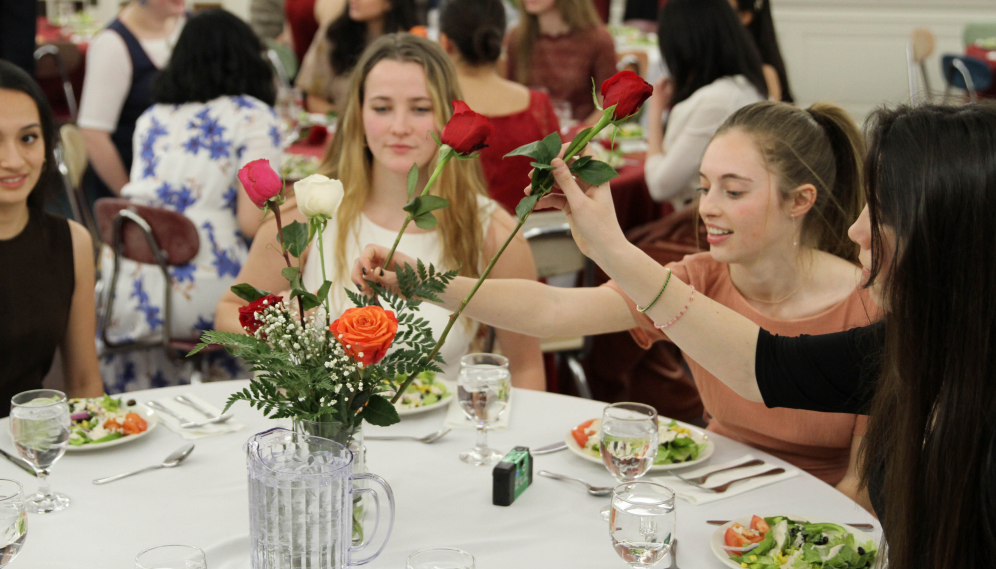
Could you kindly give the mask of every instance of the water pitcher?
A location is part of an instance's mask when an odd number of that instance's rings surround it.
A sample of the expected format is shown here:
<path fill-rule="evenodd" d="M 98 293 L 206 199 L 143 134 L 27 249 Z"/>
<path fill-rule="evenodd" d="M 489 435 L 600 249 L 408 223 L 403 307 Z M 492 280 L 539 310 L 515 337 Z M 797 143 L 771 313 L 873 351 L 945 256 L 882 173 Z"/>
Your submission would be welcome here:
<path fill-rule="evenodd" d="M 390 535 L 394 519 L 394 499 L 390 486 L 377 475 L 352 473 L 353 454 L 345 446 L 330 440 L 276 428 L 255 435 L 246 443 L 250 512 L 250 534 L 253 569 L 340 569 L 369 562 L 381 553 Z M 376 518 L 368 539 L 353 547 L 351 537 L 354 496 L 368 493 L 374 502 Z M 368 547 L 377 536 L 382 525 L 384 529 L 381 545 L 368 556 L 358 560 L 354 553 Z M 366 486 L 380 486 L 380 492 L 371 487 L 358 488 L 352 483 L 361 479 L 369 482 Z M 386 503 L 382 509 L 380 497 L 386 497 Z"/>

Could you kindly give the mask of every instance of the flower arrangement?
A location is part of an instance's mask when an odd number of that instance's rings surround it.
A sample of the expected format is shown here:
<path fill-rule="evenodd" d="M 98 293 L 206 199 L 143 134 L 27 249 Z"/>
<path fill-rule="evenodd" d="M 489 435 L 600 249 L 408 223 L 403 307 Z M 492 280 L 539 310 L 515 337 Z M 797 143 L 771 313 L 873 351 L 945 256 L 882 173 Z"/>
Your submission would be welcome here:
<path fill-rule="evenodd" d="M 284 201 L 284 184 L 264 159 L 248 163 L 238 175 L 253 204 L 274 213 L 282 255 L 287 266 L 281 271 L 292 287 L 289 300 L 241 283 L 230 289 L 250 304 L 240 309 L 240 322 L 246 334 L 206 331 L 194 353 L 210 344 L 221 344 L 248 364 L 256 374 L 249 387 L 231 396 L 225 409 L 243 399 L 272 418 L 290 418 L 339 424 L 348 437 L 364 421 L 383 427 L 400 421 L 394 404 L 422 371 L 441 372 L 439 351 L 454 323 L 540 199 L 553 189 L 552 162 L 561 152 L 561 140 L 556 132 L 543 139 L 519 148 L 506 156 L 526 155 L 534 158 L 531 190 L 516 209 L 518 225 L 486 267 L 469 295 L 464 299 L 436 341 L 426 320 L 418 317 L 418 306 L 424 301 L 435 301 L 459 271 L 438 272 L 431 264 L 397 267 L 397 294 L 371 282 L 376 298 L 345 291 L 357 308 L 348 309 L 331 322 L 328 295 L 332 283 L 327 280 L 322 235 L 329 219 L 334 215 L 344 195 L 341 182 L 315 174 L 294 184 L 298 209 L 308 221 L 282 226 L 279 207 Z M 450 159 L 473 159 L 495 128 L 461 101 L 454 101 L 454 112 L 436 142 L 439 146 L 437 163 L 425 187 L 416 196 L 418 168 L 414 164 L 408 175 L 406 219 L 384 265 L 388 264 L 409 222 L 423 229 L 433 229 L 438 222 L 432 212 L 449 206 L 446 199 L 428 193 Z M 618 175 L 611 167 L 588 156 L 571 161 L 600 130 L 634 116 L 653 89 L 633 72 L 623 71 L 602 84 L 603 116 L 595 126 L 582 130 L 566 148 L 563 157 L 574 174 L 595 186 Z M 302 286 L 300 257 L 316 235 L 324 284 L 313 294 Z M 396 377 L 406 378 L 399 386 Z M 393 391 L 392 401 L 384 396 Z M 324 306 L 324 313 L 313 310 Z"/>

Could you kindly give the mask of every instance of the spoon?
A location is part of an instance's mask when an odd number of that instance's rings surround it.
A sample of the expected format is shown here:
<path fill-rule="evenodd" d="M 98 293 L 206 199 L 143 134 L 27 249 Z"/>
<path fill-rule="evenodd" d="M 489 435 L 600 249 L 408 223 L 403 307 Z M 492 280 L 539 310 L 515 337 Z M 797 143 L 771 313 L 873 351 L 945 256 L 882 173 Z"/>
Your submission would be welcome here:
<path fill-rule="evenodd" d="M 559 480 L 574 481 L 580 483 L 586 487 L 589 494 L 596 496 L 604 496 L 608 495 L 612 492 L 613 488 L 609 487 L 597 487 L 592 485 L 581 479 L 554 473 L 544 470 L 540 470 L 537 474 Z"/>
<path fill-rule="evenodd" d="M 451 428 L 444 428 L 437 431 L 421 437 L 397 435 L 369 436 L 363 437 L 367 440 L 379 440 L 383 441 L 398 440 L 412 440 L 426 444 L 431 443 L 441 438 L 450 432 Z"/>
<path fill-rule="evenodd" d="M 99 479 L 93 480 L 94 484 L 99 485 L 118 480 L 136 474 L 161 468 L 169 468 L 176 467 L 186 459 L 195 448 L 195 444 L 191 443 L 178 449 L 169 455 L 162 463 L 137 470 Z"/>

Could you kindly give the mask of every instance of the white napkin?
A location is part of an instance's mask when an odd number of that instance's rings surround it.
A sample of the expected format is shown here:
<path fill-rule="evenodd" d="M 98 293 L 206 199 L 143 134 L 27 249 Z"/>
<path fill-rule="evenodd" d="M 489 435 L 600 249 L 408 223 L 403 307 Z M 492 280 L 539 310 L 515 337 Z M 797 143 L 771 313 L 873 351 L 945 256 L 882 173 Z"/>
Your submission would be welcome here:
<path fill-rule="evenodd" d="M 478 423 L 470 421 L 460 406 L 458 398 L 454 397 L 449 406 L 447 412 L 444 422 L 444 426 L 454 428 L 476 429 Z M 512 398 L 510 394 L 508 403 L 495 422 L 488 426 L 488 430 L 502 430 L 507 429 L 510 418 Z"/>
<path fill-rule="evenodd" d="M 234 417 L 225 422 L 210 424 L 194 428 L 181 428 L 179 420 L 170 415 L 160 412 L 156 412 L 158 418 L 166 427 L 180 435 L 184 439 L 193 440 L 210 436 L 232 432 L 244 429 L 247 426 L 237 421 Z M 155 401 L 191 422 L 198 422 L 208 419 L 204 414 L 189 406 L 179 402 L 172 398 L 164 398 Z M 212 404 L 193 394 L 186 392 L 185 396 L 198 404 L 205 409 L 217 415 L 221 415 L 221 410 Z"/>
<path fill-rule="evenodd" d="M 654 480 L 672 489 L 681 498 L 693 504 L 701 505 L 737 495 L 760 487 L 782 481 L 798 475 L 798 469 L 786 468 L 786 472 L 736 483 L 723 493 L 713 493 L 682 481 L 673 475 L 667 475 L 653 478 Z M 704 486 L 711 487 L 717 487 L 730 481 L 762 473 L 777 467 L 769 463 L 756 466 L 742 468 L 720 473 L 709 477 Z M 754 459 L 753 455 L 749 454 L 734 460 L 720 464 L 713 464 L 693 470 L 679 473 L 683 478 L 692 479 L 721 469 L 738 465 Z"/>

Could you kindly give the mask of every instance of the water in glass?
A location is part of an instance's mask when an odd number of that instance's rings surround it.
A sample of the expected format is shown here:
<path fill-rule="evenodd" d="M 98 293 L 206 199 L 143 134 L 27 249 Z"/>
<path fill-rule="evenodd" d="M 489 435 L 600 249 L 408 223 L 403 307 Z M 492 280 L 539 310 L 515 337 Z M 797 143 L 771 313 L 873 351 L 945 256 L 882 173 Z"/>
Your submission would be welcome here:
<path fill-rule="evenodd" d="M 670 551 L 675 527 L 674 494 L 669 488 L 656 484 L 644 482 L 631 482 L 616 487 L 613 492 L 611 517 L 609 521 L 611 538 L 617 554 L 626 562 L 634 568 L 643 568 L 650 567 L 657 563 Z"/>
<path fill-rule="evenodd" d="M 66 508 L 69 504 L 69 498 L 62 494 L 52 492 L 46 479 L 52 466 L 65 452 L 69 440 L 70 428 L 69 410 L 65 394 L 54 390 L 34 390 L 21 393 L 12 398 L 10 421 L 11 435 L 18 453 L 35 468 L 39 479 L 39 491 L 27 499 L 27 510 L 32 513 L 49 513 Z"/>
<path fill-rule="evenodd" d="M 603 462 L 611 474 L 619 481 L 635 480 L 647 472 L 655 460 L 658 447 L 658 430 L 656 425 L 641 421 L 611 421 L 602 425 L 600 443 L 600 452 Z"/>
<path fill-rule="evenodd" d="M 20 484 L 12 480 L 6 480 L 0 479 L 0 530 L 3 534 L 0 538 L 0 568 L 7 566 L 17 555 L 23 545 L 26 538 L 27 526 L 27 518 L 24 498 Z"/>
<path fill-rule="evenodd" d="M 461 358 L 461 365 L 458 380 L 458 400 L 461 408 L 467 417 L 478 425 L 477 443 L 475 447 L 460 454 L 461 461 L 480 466 L 493 464 L 502 458 L 502 453 L 487 446 L 487 428 L 506 409 L 511 389 L 511 380 L 507 358 L 493 354 L 470 354 Z"/>

